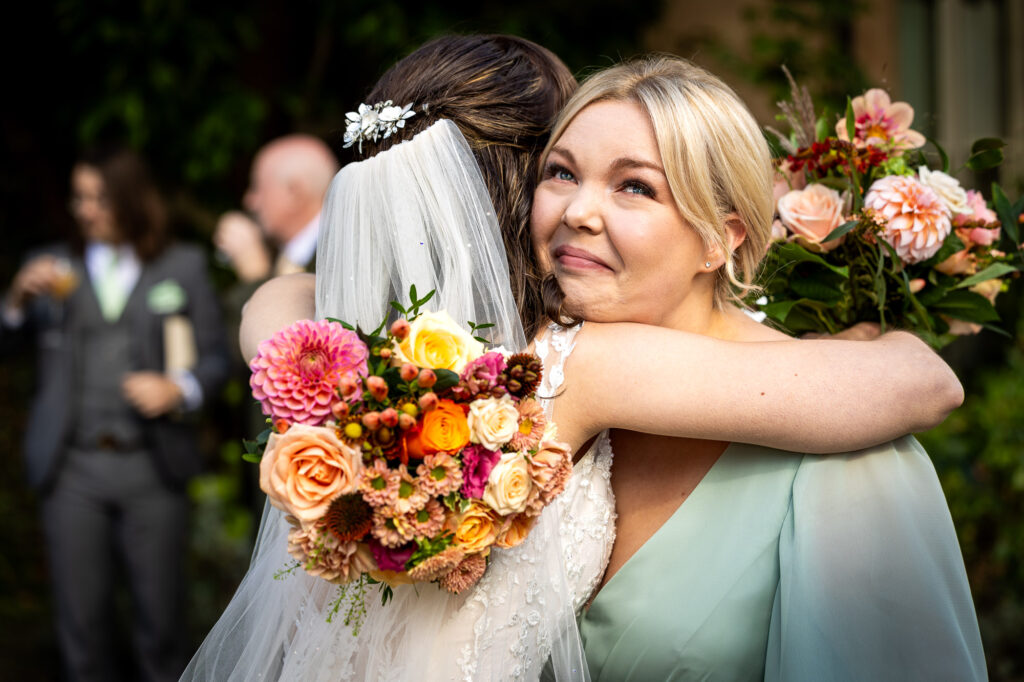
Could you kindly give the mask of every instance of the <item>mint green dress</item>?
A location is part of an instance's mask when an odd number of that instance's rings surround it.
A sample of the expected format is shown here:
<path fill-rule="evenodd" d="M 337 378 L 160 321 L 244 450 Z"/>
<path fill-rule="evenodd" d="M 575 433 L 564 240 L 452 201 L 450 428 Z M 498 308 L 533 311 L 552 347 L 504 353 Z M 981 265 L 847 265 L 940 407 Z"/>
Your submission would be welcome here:
<path fill-rule="evenodd" d="M 907 437 L 881 447 L 843 456 L 808 456 L 733 443 L 673 515 L 602 588 L 579 621 L 587 660 L 593 682 L 684 680 L 730 681 L 907 680 L 977 680 L 986 678 L 981 641 L 962 559 L 947 507 L 932 464 L 916 440 Z"/>

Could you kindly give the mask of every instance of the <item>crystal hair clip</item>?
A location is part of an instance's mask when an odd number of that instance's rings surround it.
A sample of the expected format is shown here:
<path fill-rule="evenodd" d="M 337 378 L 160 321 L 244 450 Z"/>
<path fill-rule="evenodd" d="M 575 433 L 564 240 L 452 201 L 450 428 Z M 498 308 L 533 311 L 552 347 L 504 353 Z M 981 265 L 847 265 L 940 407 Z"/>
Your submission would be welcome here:
<path fill-rule="evenodd" d="M 343 139 L 345 149 L 357 143 L 359 152 L 362 153 L 362 142 L 367 141 L 375 141 L 387 138 L 405 125 L 405 121 L 415 115 L 412 102 L 402 107 L 393 105 L 391 99 L 371 105 L 360 104 L 357 111 L 346 113 L 347 126 Z"/>

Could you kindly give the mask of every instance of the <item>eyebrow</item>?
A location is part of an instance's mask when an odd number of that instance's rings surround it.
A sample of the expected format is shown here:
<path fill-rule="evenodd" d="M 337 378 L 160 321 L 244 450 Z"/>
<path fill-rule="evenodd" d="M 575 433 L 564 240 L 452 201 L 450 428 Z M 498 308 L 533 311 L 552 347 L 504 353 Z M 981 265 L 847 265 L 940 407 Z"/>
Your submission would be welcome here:
<path fill-rule="evenodd" d="M 656 163 L 640 159 L 629 157 L 618 157 L 610 165 L 610 169 L 614 171 L 633 168 L 646 168 L 660 173 L 665 176 L 664 168 L 660 165 Z M 551 147 L 550 153 L 557 153 L 567 158 L 571 163 L 576 164 L 576 159 L 568 149 L 558 146 Z"/>

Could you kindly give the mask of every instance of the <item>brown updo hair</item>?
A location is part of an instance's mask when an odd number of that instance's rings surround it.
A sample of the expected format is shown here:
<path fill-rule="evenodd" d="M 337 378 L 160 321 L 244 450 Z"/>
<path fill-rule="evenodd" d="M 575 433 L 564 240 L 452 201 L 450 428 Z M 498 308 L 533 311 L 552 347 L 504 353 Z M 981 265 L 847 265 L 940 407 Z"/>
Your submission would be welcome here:
<path fill-rule="evenodd" d="M 496 212 L 506 251 L 513 295 L 528 339 L 533 337 L 543 318 L 539 270 L 533 257 L 529 226 L 532 197 L 537 178 L 536 167 L 556 114 L 576 89 L 577 83 L 568 68 L 550 51 L 530 41 L 507 35 L 442 36 L 424 45 L 388 69 L 364 100 L 369 104 L 390 100 L 400 107 L 412 102 L 416 112 L 394 136 L 363 147 L 366 157 L 374 155 L 427 129 L 440 119 L 449 119 L 458 127 L 473 150 Z"/>
<path fill-rule="evenodd" d="M 132 245 L 139 259 L 144 262 L 149 262 L 156 258 L 166 247 L 169 237 L 166 207 L 144 159 L 132 149 L 118 145 L 107 145 L 91 148 L 82 153 L 77 164 L 95 169 L 102 177 L 106 199 L 109 203 L 116 227 L 122 238 Z M 79 234 L 74 246 L 82 248 L 81 238 Z"/>

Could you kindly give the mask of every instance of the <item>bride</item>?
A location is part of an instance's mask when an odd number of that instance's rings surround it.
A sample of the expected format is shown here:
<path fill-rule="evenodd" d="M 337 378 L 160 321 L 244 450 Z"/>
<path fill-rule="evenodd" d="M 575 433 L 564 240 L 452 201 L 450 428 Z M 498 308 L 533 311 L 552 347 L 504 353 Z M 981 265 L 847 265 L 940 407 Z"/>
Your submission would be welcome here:
<path fill-rule="evenodd" d="M 389 70 L 368 98 L 370 103 L 412 104 L 413 116 L 376 141 L 355 127 L 352 140 L 371 158 L 342 169 L 329 192 L 318 254 L 315 313 L 373 326 L 410 286 L 438 289 L 437 307 L 449 310 L 455 319 L 496 322 L 492 340 L 511 348 L 524 347 L 540 319 L 536 266 L 529 257 L 528 216 L 536 162 L 551 119 L 572 88 L 568 72 L 550 53 L 526 41 L 507 37 L 452 37 L 428 44 Z M 574 617 L 602 576 L 615 536 L 607 437 L 581 445 L 573 477 L 557 504 L 546 510 L 525 542 L 510 550 L 495 550 L 485 578 L 466 594 L 453 598 L 430 586 L 399 586 L 387 607 L 368 595 L 364 624 L 357 636 L 339 622 L 327 622 L 336 587 L 303 574 L 273 579 L 288 562 L 283 543 L 288 528 L 277 510 L 266 511 L 251 568 L 228 608 L 186 671 L 185 679 L 536 679 L 549 656 L 557 679 L 588 679 Z M 948 368 L 922 344 L 906 334 L 889 334 L 870 344 L 839 340 L 732 345 L 681 332 L 662 333 L 648 376 L 622 377 L 588 399 L 639 403 L 650 389 L 673 394 L 657 428 L 670 434 L 746 441 L 824 453 L 865 446 L 938 422 L 961 400 L 960 388 Z M 242 342 L 263 339 L 282 325 L 313 313 L 311 278 L 293 278 L 265 286 L 248 306 Z M 564 358 L 572 348 L 565 335 L 543 334 L 535 347 L 546 358 L 546 396 L 560 393 Z M 680 380 L 709 366 L 717 368 L 713 383 Z M 793 382 L 794 373 L 811 382 L 830 381 L 832 390 L 824 397 L 809 384 Z M 713 404 L 706 394 L 721 395 L 721 386 L 729 387 L 730 405 Z M 789 427 L 791 410 L 801 413 L 808 428 L 797 431 Z M 671 359 L 672 375 L 658 370 L 659 358 Z M 886 407 L 896 401 L 909 407 L 896 415 Z M 615 357 L 601 359 L 614 368 Z"/>

